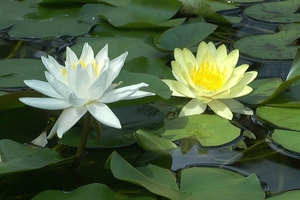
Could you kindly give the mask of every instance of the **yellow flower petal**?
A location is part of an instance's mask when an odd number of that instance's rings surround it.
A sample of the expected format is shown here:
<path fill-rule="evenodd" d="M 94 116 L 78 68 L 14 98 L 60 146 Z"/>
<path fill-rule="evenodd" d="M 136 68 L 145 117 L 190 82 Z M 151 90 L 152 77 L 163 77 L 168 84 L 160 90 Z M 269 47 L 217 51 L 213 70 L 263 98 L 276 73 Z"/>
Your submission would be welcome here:
<path fill-rule="evenodd" d="M 173 87 L 173 83 L 177 81 L 172 80 L 168 80 L 164 79 L 166 80 L 161 80 L 167 84 L 172 92 L 172 96 L 182 97 L 186 97 L 182 94 L 177 92 L 175 88 Z"/>
<path fill-rule="evenodd" d="M 234 99 L 221 99 L 223 100 L 219 100 L 223 103 L 228 106 L 231 111 L 235 113 L 238 113 L 248 115 L 253 115 L 253 111 L 249 108 L 246 107 L 241 103 Z"/>
<path fill-rule="evenodd" d="M 233 115 L 229 108 L 223 103 L 221 101 L 217 100 L 212 100 L 212 101 L 208 103 L 208 106 L 218 115 L 226 119 L 227 119 L 231 120 L 233 117 Z"/>
<path fill-rule="evenodd" d="M 185 96 L 185 97 L 194 98 L 195 98 L 195 94 L 189 89 L 189 87 L 180 82 L 176 81 L 175 80 L 172 84 L 173 87 L 175 91 Z"/>
<path fill-rule="evenodd" d="M 193 99 L 187 103 L 182 109 L 179 115 L 179 117 L 192 115 L 204 113 L 203 112 L 206 110 L 207 104 L 203 103 L 200 103 L 197 99 Z"/>

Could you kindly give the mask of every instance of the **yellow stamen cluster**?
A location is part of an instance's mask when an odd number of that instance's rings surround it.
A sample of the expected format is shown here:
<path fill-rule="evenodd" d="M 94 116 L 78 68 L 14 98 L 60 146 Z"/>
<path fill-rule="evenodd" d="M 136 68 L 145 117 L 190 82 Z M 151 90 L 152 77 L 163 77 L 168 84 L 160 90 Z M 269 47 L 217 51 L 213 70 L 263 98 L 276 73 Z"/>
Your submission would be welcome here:
<path fill-rule="evenodd" d="M 195 67 L 194 66 L 194 70 L 191 74 L 191 78 L 195 85 L 204 87 L 206 89 L 210 91 L 214 91 L 219 89 L 223 86 L 224 82 L 224 71 L 220 71 L 218 67 L 216 62 L 210 63 L 212 62 L 206 61 L 205 61 L 201 63 L 198 69 Z"/>

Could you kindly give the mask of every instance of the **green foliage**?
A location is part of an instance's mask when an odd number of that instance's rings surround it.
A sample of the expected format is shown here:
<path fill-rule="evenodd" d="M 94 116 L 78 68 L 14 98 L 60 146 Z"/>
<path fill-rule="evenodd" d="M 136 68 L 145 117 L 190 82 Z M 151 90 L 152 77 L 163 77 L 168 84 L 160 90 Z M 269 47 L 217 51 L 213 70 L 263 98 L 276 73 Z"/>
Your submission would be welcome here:
<path fill-rule="evenodd" d="M 0 142 L 0 154 L 1 158 L 0 167 L 0 176 L 6 175 L 10 173 L 22 172 L 23 171 L 32 170 L 44 167 L 48 165 L 57 163 L 61 162 L 65 160 L 56 152 L 46 148 L 42 149 L 32 148 L 18 143 L 7 139 L 2 139 Z"/>

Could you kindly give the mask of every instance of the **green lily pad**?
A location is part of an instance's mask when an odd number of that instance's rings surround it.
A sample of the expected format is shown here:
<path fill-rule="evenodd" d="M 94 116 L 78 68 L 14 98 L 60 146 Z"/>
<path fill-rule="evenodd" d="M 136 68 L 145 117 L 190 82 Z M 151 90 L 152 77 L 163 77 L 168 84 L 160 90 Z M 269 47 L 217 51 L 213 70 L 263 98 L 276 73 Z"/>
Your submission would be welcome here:
<path fill-rule="evenodd" d="M 240 50 L 241 54 L 260 59 L 271 59 L 275 60 L 286 59 L 294 59 L 296 54 L 297 50 L 300 46 L 292 46 L 291 44 L 300 37 L 300 34 L 298 30 L 284 30 L 273 34 L 253 35 L 245 37 L 234 42 L 233 47 Z"/>
<path fill-rule="evenodd" d="M 35 12 L 37 10 L 35 6 L 36 3 L 40 1 L 41 0 L 28 0 L 24 1 L 0 1 L 0 22 L 1 20 L 0 26 L 0 30 L 8 28 L 13 25 L 23 20 L 24 20 L 24 15 L 31 12 Z"/>
<path fill-rule="evenodd" d="M 271 137 L 274 141 L 280 145 L 285 149 L 295 152 L 300 153 L 300 144 L 299 146 L 300 138 L 300 132 L 294 131 L 285 130 L 275 129 L 271 136 Z"/>
<path fill-rule="evenodd" d="M 46 148 L 42 149 L 31 148 L 18 143 L 11 140 L 6 139 L 2 139 L 0 142 L 0 154 L 1 158 L 0 167 L 0 176 L 6 175 L 6 174 L 19 172 L 41 168 L 51 164 L 55 164 L 64 160 L 58 153 L 52 150 Z"/>
<path fill-rule="evenodd" d="M 96 131 L 94 130 L 91 131 L 86 146 L 89 148 L 110 148 L 114 147 L 127 146 L 132 144 L 136 142 L 134 138 L 133 133 L 137 130 L 143 128 L 147 130 L 154 130 L 162 127 L 164 122 L 164 117 L 162 113 L 158 110 L 150 106 L 142 105 L 140 106 L 132 106 L 128 107 L 112 108 L 112 110 L 119 119 L 122 125 L 122 129 L 118 129 L 110 127 L 103 125 L 101 135 L 100 141 L 98 143 L 98 136 Z M 81 138 L 82 132 L 82 127 L 74 127 L 68 131 L 60 140 L 63 143 L 70 146 L 77 147 Z"/>
<path fill-rule="evenodd" d="M 179 2 L 171 0 L 166 0 L 162 1 L 158 0 L 153 0 L 149 1 L 145 0 L 133 0 L 125 6 L 121 7 L 112 7 L 104 5 L 105 4 L 98 5 L 99 9 L 99 15 L 104 18 L 108 21 L 114 26 L 118 27 L 143 28 L 166 27 L 171 27 L 179 25 L 186 19 L 178 19 L 170 20 L 178 11 L 181 5 Z"/>
<path fill-rule="evenodd" d="M 251 82 L 249 85 L 253 90 L 251 93 L 245 96 L 238 98 L 238 100 L 246 103 L 255 105 L 256 104 L 260 104 L 270 97 L 278 88 L 282 83 L 283 81 L 279 78 L 274 77 L 274 78 L 261 79 L 257 79 Z"/>
<path fill-rule="evenodd" d="M 281 1 L 279 2 L 269 2 L 265 3 L 257 4 L 250 6 L 243 11 L 243 14 L 254 19 L 268 22 L 285 23 L 300 22 L 300 13 L 296 13 L 299 8 L 300 4 L 300 2 L 298 1 Z"/>
<path fill-rule="evenodd" d="M 45 81 L 44 71 L 46 71 L 46 69 L 40 59 L 9 59 L 7 60 L 0 60 L 0 88 L 20 87 L 24 87 L 26 86 L 23 81 L 25 80 L 32 79 L 36 79 Z"/>
<path fill-rule="evenodd" d="M 176 48 L 188 48 L 199 43 L 203 40 L 217 28 L 217 26 L 216 25 L 203 22 L 199 23 L 197 23 L 187 24 L 171 28 L 162 33 L 162 34 L 158 40 L 156 41 L 156 45 L 161 49 L 172 51 Z"/>
<path fill-rule="evenodd" d="M 146 200 L 155 200 L 156 198 L 153 194 L 149 193 L 144 194 L 146 193 L 141 192 L 141 194 L 127 195 L 125 195 L 115 192 L 107 186 L 103 184 L 97 183 L 94 183 L 82 186 L 71 192 L 66 192 L 51 190 L 46 191 L 39 194 L 35 196 L 32 200 L 49 200 L 53 199 L 58 200 L 81 200 L 86 198 L 87 197 L 90 199 L 97 199 L 122 200 L 126 200 L 130 199 L 137 200 L 141 199 Z"/>
<path fill-rule="evenodd" d="M 172 79 L 173 77 L 171 68 L 166 65 L 166 60 L 165 62 L 161 59 L 154 58 L 138 57 L 128 62 L 122 69 L 125 70 L 132 72 L 147 74 L 155 76 L 161 79 Z"/>
<path fill-rule="evenodd" d="M 273 107 L 263 106 L 259 106 L 256 110 L 256 115 L 260 118 L 276 126 L 288 129 L 296 130 L 300 131 L 299 117 L 300 115 L 300 109 L 292 108 L 285 108 Z"/>
<path fill-rule="evenodd" d="M 230 10 L 238 8 L 233 4 L 229 4 L 225 2 L 221 1 L 201 0 L 202 1 L 196 0 L 179 0 L 182 2 L 182 6 L 180 10 L 180 14 L 186 15 L 198 15 L 204 17 L 205 19 L 209 19 L 215 21 L 226 23 L 239 23 L 242 19 L 241 17 L 231 16 L 222 15 L 217 12 L 219 11 Z"/>
<path fill-rule="evenodd" d="M 261 187 L 260 183 L 257 177 L 253 174 L 247 177 L 243 177 L 242 175 L 222 169 L 205 167 L 196 167 L 184 169 L 181 171 L 179 176 L 175 176 L 170 170 L 152 165 L 149 165 L 144 167 L 134 168 L 115 152 L 114 152 L 107 162 L 114 176 L 119 179 L 140 185 L 155 194 L 174 200 L 179 200 L 186 199 L 184 200 L 201 199 L 239 199 L 242 195 L 244 199 L 264 199 L 265 194 Z M 180 177 L 178 181 L 176 177 Z M 177 184 L 179 181 L 179 187 Z"/>
<path fill-rule="evenodd" d="M 12 37 L 17 37 L 22 38 L 27 37 L 32 38 L 40 38 L 45 39 L 49 38 L 53 39 L 54 38 L 58 38 L 62 36 L 78 36 L 83 35 L 88 33 L 92 26 L 93 25 L 81 22 L 78 22 L 77 17 L 67 16 L 69 17 L 56 17 L 50 20 L 25 20 L 14 25 L 9 31 L 9 35 Z"/>
<path fill-rule="evenodd" d="M 57 0 L 41 0 L 40 4 L 44 6 L 49 6 L 47 5 L 54 6 L 52 5 L 59 6 L 67 4 L 75 4 L 94 3 L 103 3 L 115 6 L 124 6 L 128 4 L 131 0 L 63 0 L 65 1 Z"/>
<path fill-rule="evenodd" d="M 151 133 L 149 133 L 140 129 L 141 130 L 137 130 L 134 134 L 134 136 L 140 146 L 144 149 L 149 151 L 160 152 L 167 152 L 177 148 L 177 145 L 175 144 L 171 141 L 164 138 L 162 138 Z"/>
<path fill-rule="evenodd" d="M 181 117 L 174 119 L 165 121 L 165 131 L 161 136 L 169 140 L 174 141 L 184 138 L 193 138 L 199 141 L 202 146 L 209 147 L 223 145 L 231 142 L 236 139 L 240 136 L 240 129 L 231 124 L 229 121 L 218 116 L 214 115 L 200 114 L 202 115 L 194 115 L 185 117 Z"/>
<path fill-rule="evenodd" d="M 153 57 L 154 58 L 159 58 L 167 55 L 164 53 L 160 52 L 151 46 L 145 43 L 142 39 L 129 37 L 111 37 L 91 38 L 87 38 L 79 37 L 76 44 L 72 46 L 72 50 L 78 55 L 80 55 L 83 46 L 85 42 L 88 42 L 92 47 L 95 53 L 96 52 L 100 51 L 106 44 L 110 45 L 107 47 L 109 48 L 108 53 L 110 58 L 112 59 L 122 54 L 127 51 L 129 54 L 126 59 L 126 63 L 127 62 L 135 58 L 143 56 L 149 58 Z"/>

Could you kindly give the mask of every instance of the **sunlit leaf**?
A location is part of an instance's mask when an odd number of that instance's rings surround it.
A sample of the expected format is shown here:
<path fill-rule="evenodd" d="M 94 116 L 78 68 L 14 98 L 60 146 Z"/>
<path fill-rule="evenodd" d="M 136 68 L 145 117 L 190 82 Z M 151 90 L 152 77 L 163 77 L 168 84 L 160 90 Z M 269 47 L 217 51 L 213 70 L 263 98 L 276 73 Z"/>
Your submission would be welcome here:
<path fill-rule="evenodd" d="M 218 117 L 220 116 L 212 115 L 203 114 L 199 115 L 194 115 L 185 117 L 181 117 L 174 119 L 165 121 L 165 132 L 161 136 L 172 141 L 175 141 L 184 138 L 193 138 L 199 141 L 201 145 L 206 146 L 214 146 L 223 145 L 228 143 L 234 140 L 240 136 L 240 129 L 231 124 L 228 120 Z"/>
<path fill-rule="evenodd" d="M 243 199 L 264 199 L 265 194 L 261 187 L 260 183 L 257 177 L 253 174 L 247 177 L 243 177 L 242 175 L 229 171 L 223 169 L 203 167 L 196 167 L 184 169 L 180 172 L 179 179 L 180 180 L 176 180 L 175 175 L 165 168 L 161 168 L 153 165 L 149 165 L 144 167 L 134 168 L 115 152 L 114 152 L 108 161 L 110 163 L 110 167 L 114 176 L 119 179 L 137 184 L 142 186 L 153 193 L 166 197 L 173 200 L 180 200 L 184 199 L 188 200 L 199 199 L 237 199 L 243 196 Z M 177 185 L 177 181 L 180 182 L 179 189 Z"/>
<path fill-rule="evenodd" d="M 0 155 L 2 161 L 0 165 L 0 176 L 6 175 L 6 174 L 36 169 L 44 167 L 48 165 L 60 162 L 64 160 L 58 153 L 52 150 L 46 148 L 42 149 L 31 148 L 10 140 L 6 139 L 2 139 L 0 142 Z"/>
<path fill-rule="evenodd" d="M 300 47 L 297 51 L 296 55 L 293 61 L 292 65 L 288 74 L 286 80 L 289 80 L 295 77 L 300 75 Z"/>
<path fill-rule="evenodd" d="M 255 4 L 246 8 L 242 13 L 246 15 L 257 20 L 271 22 L 283 23 L 300 22 L 300 14 L 295 12 L 299 9 L 300 3 L 300 2 L 295 0 L 296 1 L 290 1 L 270 2 L 258 4 Z"/>
<path fill-rule="evenodd" d="M 284 30 L 273 34 L 253 35 L 242 38 L 233 43 L 234 48 L 239 49 L 241 53 L 248 56 L 257 58 L 262 59 L 271 59 L 275 60 L 286 59 L 294 59 L 297 50 L 300 46 L 296 46 L 290 45 L 300 37 L 300 34 L 298 30 Z"/>
<path fill-rule="evenodd" d="M 299 124 L 300 109 L 290 108 L 269 107 L 267 107 L 269 106 L 259 106 L 256 111 L 256 115 L 260 118 L 276 126 L 280 127 L 295 130 L 299 130 L 300 132 L 300 122 Z"/>
<path fill-rule="evenodd" d="M 137 130 L 134 134 L 134 136 L 140 146 L 144 149 L 150 151 L 160 152 L 164 152 L 169 151 L 177 147 L 178 146 L 171 141 L 166 139 L 147 132 L 142 130 Z"/>
<path fill-rule="evenodd" d="M 145 194 L 125 195 L 118 193 L 115 192 L 107 186 L 103 184 L 97 183 L 93 183 L 91 184 L 85 185 L 80 187 L 73 191 L 69 192 L 50 190 L 43 192 L 35 196 L 32 200 L 49 200 L 53 199 L 58 200 L 79 200 L 86 199 L 88 196 L 88 199 L 94 199 L 125 200 L 131 199 L 136 200 L 141 199 L 148 200 L 152 200 L 156 199 L 152 194 L 148 193 Z"/>
<path fill-rule="evenodd" d="M 285 149 L 295 152 L 300 153 L 300 144 L 299 146 L 300 140 L 300 132 L 295 131 L 283 130 L 279 129 L 275 129 L 273 133 L 271 135 L 272 140 L 273 140 L 278 144 Z"/>

